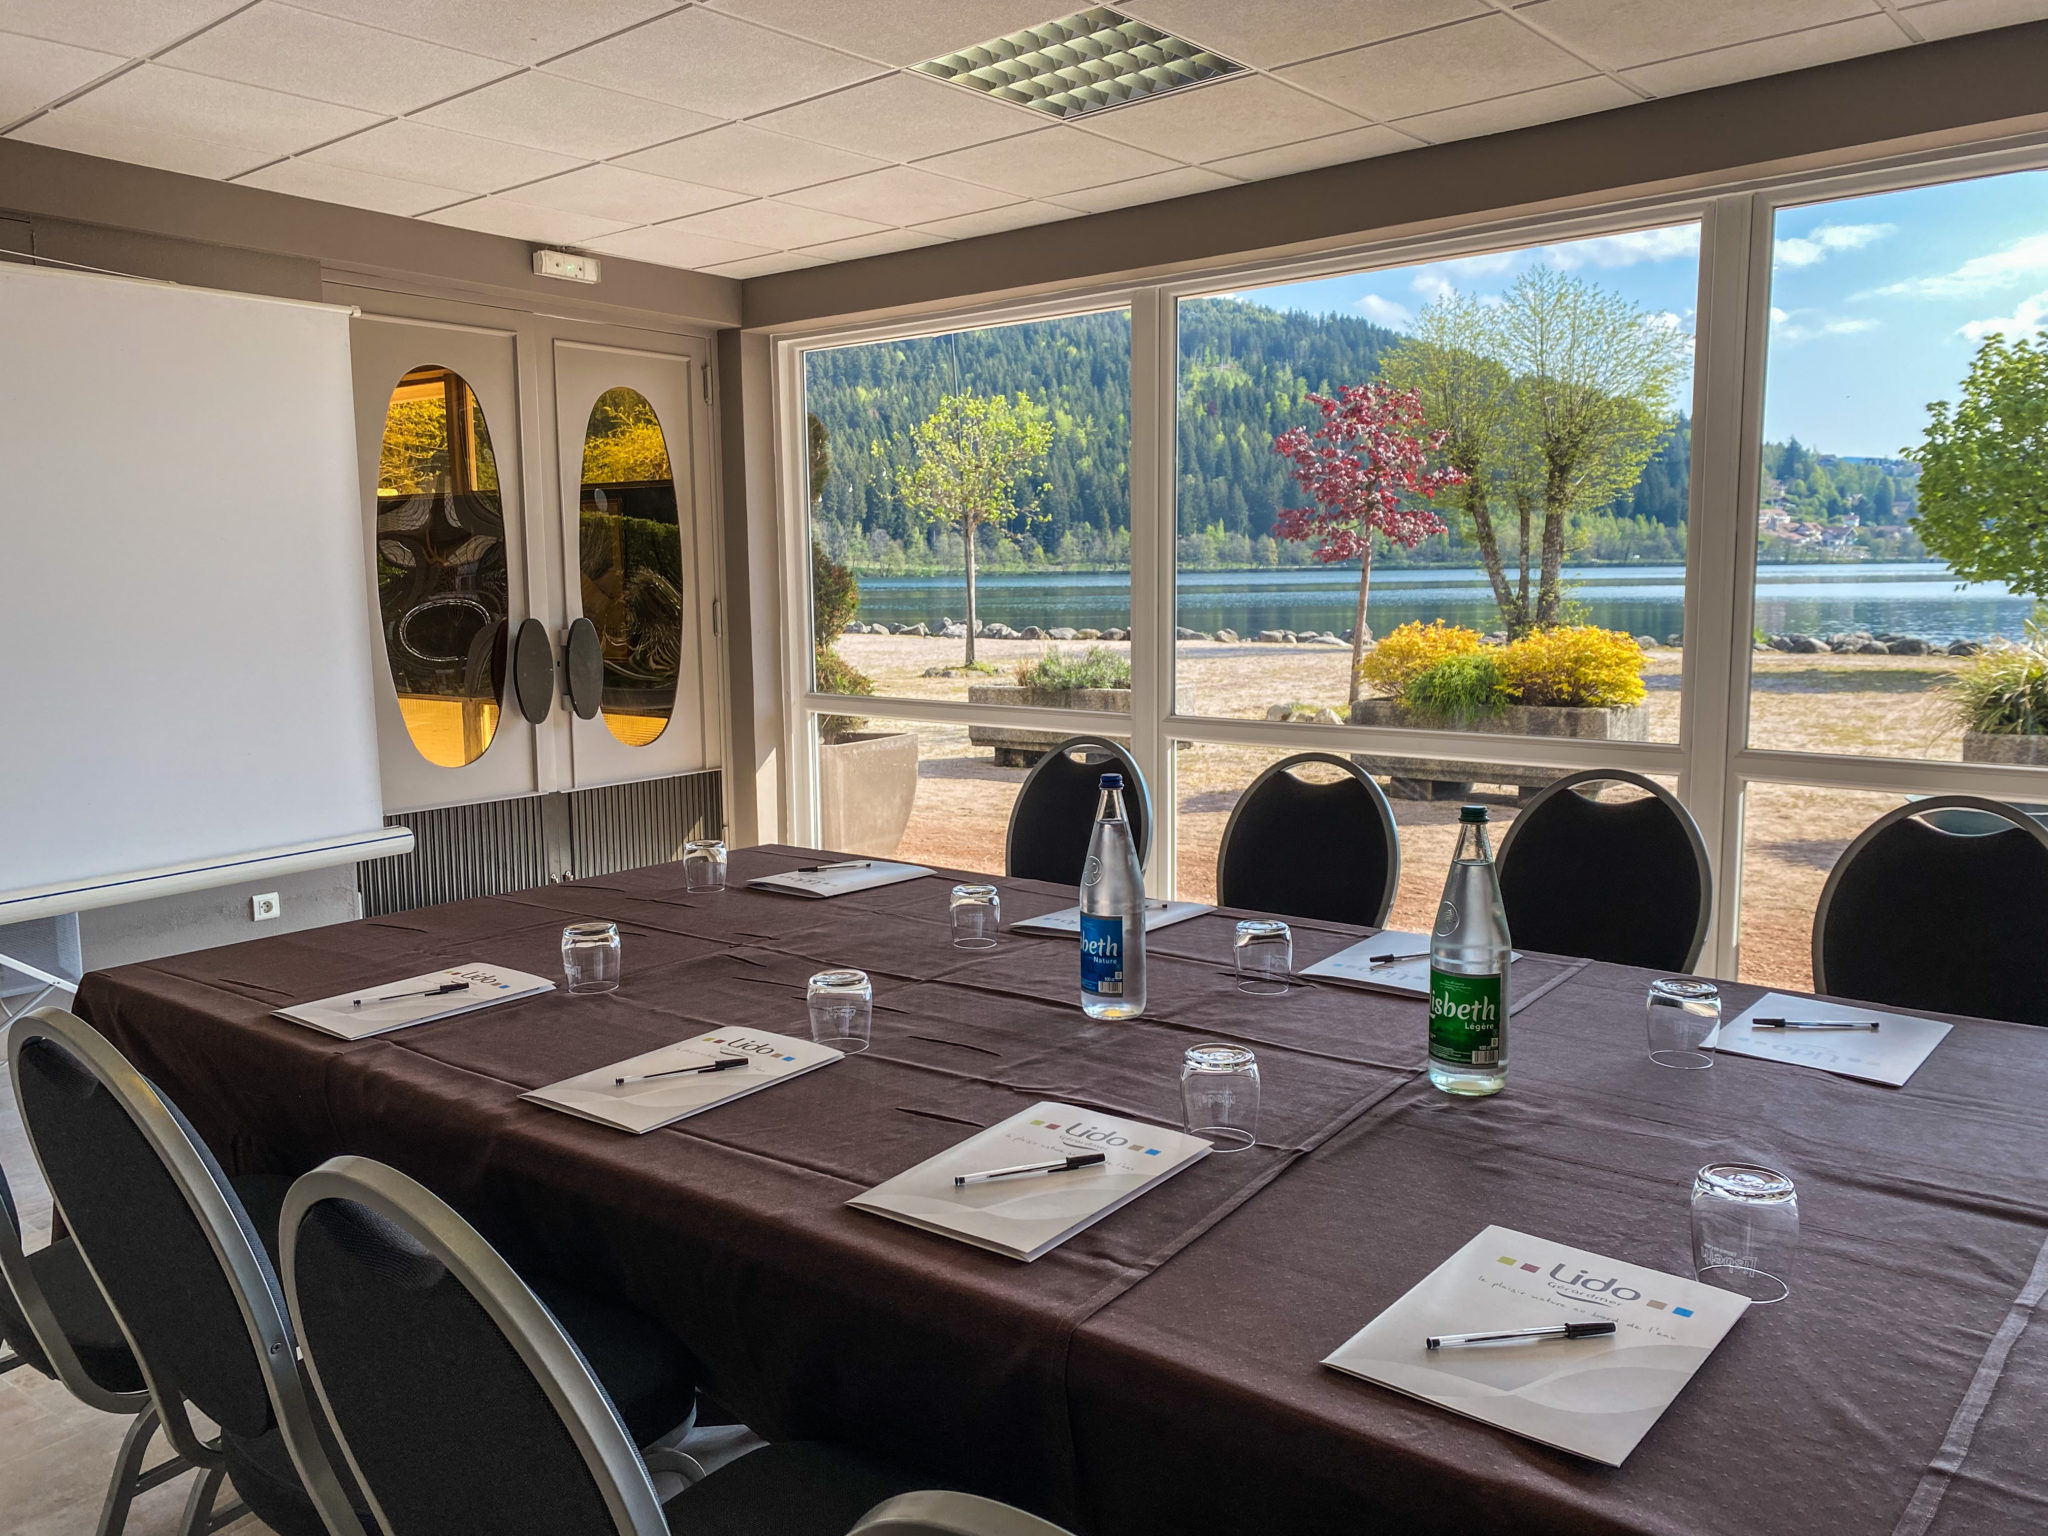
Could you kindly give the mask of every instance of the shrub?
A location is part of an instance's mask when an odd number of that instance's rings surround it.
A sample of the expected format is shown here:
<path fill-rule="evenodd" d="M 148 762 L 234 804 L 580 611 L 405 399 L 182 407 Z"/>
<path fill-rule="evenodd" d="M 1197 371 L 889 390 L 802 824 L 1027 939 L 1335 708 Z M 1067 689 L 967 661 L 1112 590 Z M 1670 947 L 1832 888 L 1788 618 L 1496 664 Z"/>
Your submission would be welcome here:
<path fill-rule="evenodd" d="M 1497 652 L 1484 649 L 1450 655 L 1409 680 L 1400 697 L 1406 705 L 1419 714 L 1454 721 L 1497 713 L 1504 705 L 1501 665 Z"/>
<path fill-rule="evenodd" d="M 1985 734 L 2048 734 L 2048 630 L 2030 623 L 2025 642 L 1997 644 L 1981 653 L 1954 681 L 1950 702 L 1960 724 L 1966 729 Z"/>
<path fill-rule="evenodd" d="M 1384 694 L 1403 698 L 1411 681 L 1449 657 L 1480 652 L 1483 642 L 1479 632 L 1434 621 L 1428 624 L 1413 620 L 1392 630 L 1360 661 L 1360 676 Z"/>
<path fill-rule="evenodd" d="M 868 676 L 849 664 L 830 647 L 820 647 L 815 654 L 815 686 L 817 691 L 863 697 L 874 695 L 875 685 Z M 822 740 L 831 741 L 862 731 L 867 723 L 862 717 L 836 716 L 820 716 L 819 724 Z"/>
<path fill-rule="evenodd" d="M 1036 663 L 1020 664 L 1015 674 L 1018 684 L 1027 688 L 1044 690 L 1103 689 L 1131 687 L 1131 668 L 1127 656 L 1092 645 L 1085 654 L 1078 656 L 1065 655 L 1055 647 L 1048 649 Z"/>
<path fill-rule="evenodd" d="M 1646 660 L 1630 634 L 1590 626 L 1562 626 L 1534 632 L 1509 644 L 1500 653 L 1501 687 L 1507 701 L 1526 705 L 1601 708 L 1623 707 L 1641 702 L 1646 692 L 1641 676 Z"/>
<path fill-rule="evenodd" d="M 812 551 L 813 566 L 814 640 L 821 647 L 833 646 L 859 610 L 859 583 L 854 573 L 848 566 L 833 560 L 815 539 Z"/>

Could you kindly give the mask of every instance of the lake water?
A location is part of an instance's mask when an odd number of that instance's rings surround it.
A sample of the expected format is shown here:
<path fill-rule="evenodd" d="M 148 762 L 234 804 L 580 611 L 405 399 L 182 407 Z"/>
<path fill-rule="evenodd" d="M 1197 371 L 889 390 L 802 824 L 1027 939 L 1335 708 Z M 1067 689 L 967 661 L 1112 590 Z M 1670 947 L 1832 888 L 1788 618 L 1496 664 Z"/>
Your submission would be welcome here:
<path fill-rule="evenodd" d="M 2020 638 L 2035 603 L 1994 583 L 1962 584 L 1938 561 L 1842 565 L 1764 565 L 1758 572 L 1756 626 L 1770 633 L 1824 633 L 1860 629 L 1946 639 Z M 1353 622 L 1357 574 L 1343 568 L 1244 572 L 1186 572 L 1179 577 L 1177 623 L 1206 633 L 1227 627 L 1244 636 L 1265 629 L 1344 631 Z M 1124 572 L 981 576 L 977 584 L 980 619 L 1017 627 L 1128 627 L 1130 582 Z M 1684 570 L 1681 566 L 1567 567 L 1566 585 L 1600 626 L 1663 638 L 1682 630 Z M 1412 619 L 1441 619 L 1486 631 L 1500 625 L 1483 570 L 1406 568 L 1375 571 L 1368 618 L 1376 635 Z M 958 577 L 873 577 L 862 577 L 859 617 L 865 622 L 931 623 L 964 615 L 964 588 Z"/>

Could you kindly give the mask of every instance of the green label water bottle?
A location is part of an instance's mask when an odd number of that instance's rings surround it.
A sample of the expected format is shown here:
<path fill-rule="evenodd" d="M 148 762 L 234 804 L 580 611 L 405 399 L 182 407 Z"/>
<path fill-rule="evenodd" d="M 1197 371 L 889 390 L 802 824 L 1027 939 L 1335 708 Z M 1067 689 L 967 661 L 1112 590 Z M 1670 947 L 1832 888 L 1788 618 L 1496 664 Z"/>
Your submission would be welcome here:
<path fill-rule="evenodd" d="M 1444 1092 L 1461 1096 L 1485 1096 L 1499 1091 L 1506 1082 L 1511 944 L 1486 828 L 1487 808 L 1470 804 L 1461 809 L 1458 841 L 1431 940 L 1428 1066 L 1431 1083 Z"/>

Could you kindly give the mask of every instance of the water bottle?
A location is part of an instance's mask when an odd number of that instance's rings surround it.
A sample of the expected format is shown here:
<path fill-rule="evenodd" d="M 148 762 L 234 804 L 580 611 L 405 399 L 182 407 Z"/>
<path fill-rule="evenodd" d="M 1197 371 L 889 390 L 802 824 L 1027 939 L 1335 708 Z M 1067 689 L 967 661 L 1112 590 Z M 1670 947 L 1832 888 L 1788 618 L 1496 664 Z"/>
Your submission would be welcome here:
<path fill-rule="evenodd" d="M 1458 839 L 1431 940 L 1428 1067 L 1431 1084 L 1449 1094 L 1473 1097 L 1496 1093 L 1506 1084 L 1511 942 L 1487 831 L 1487 808 L 1469 804 L 1461 808 Z"/>
<path fill-rule="evenodd" d="M 1093 1019 L 1131 1019 L 1142 1013 L 1145 1003 L 1145 897 L 1142 871 L 1123 803 L 1123 781 L 1120 773 L 1104 773 L 1100 780 L 1101 795 L 1081 881 L 1080 954 L 1082 1008 Z"/>

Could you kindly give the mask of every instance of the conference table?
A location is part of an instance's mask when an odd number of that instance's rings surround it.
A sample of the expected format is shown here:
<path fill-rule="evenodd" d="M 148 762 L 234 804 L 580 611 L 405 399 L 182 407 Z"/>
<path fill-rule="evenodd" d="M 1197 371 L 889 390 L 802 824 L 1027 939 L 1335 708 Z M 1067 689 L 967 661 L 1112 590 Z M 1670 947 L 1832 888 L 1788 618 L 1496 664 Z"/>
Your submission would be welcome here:
<path fill-rule="evenodd" d="M 679 863 L 312 930 L 90 974 L 77 1006 L 183 1108 L 232 1171 L 297 1172 L 344 1151 L 390 1161 L 574 1280 L 658 1317 L 691 1347 L 710 1395 L 769 1438 L 829 1437 L 903 1460 L 941 1482 L 1009 1499 L 1094 1536 L 1238 1532 L 1973 1533 L 2048 1529 L 2048 1461 L 2037 1453 L 2048 1372 L 2048 1329 L 2030 1325 L 2048 1278 L 2048 1032 L 1965 1019 L 1902 1089 L 1724 1054 L 1708 1072 L 1667 1071 L 1646 1059 L 1643 971 L 1539 955 L 1518 963 L 1508 1088 L 1487 1101 L 1452 1100 L 1427 1084 L 1423 1002 L 1309 981 L 1276 998 L 1239 994 L 1231 972 L 1232 911 L 1215 911 L 1152 935 L 1147 1015 L 1113 1024 L 1081 1014 L 1073 940 L 1008 933 L 993 951 L 955 950 L 947 924 L 950 872 L 822 901 L 747 890 L 743 881 L 833 857 L 771 845 L 733 853 L 728 891 L 687 893 Z M 1696 1168 L 1724 1155 L 1766 1160 L 1797 1178 L 1804 1235 L 1790 1299 L 1750 1310 L 1620 1469 L 1587 1462 L 1321 1367 L 1323 1357 L 1491 1223 L 1672 1273 L 1689 1274 L 1688 1190 Z M 847 1208 L 847 1198 L 1043 1098 L 1178 1127 L 1181 1052 L 1212 1037 L 1257 1051 L 1265 1101 L 1255 1147 L 1205 1158 L 1029 1265 Z M 847 964 L 874 978 L 874 1040 L 869 1051 L 639 1138 L 520 1101 L 519 1093 L 722 1024 L 804 1034 L 807 976 Z M 275 1007 L 471 961 L 558 976 L 561 926 L 601 916 L 621 925 L 624 985 L 609 996 L 551 994 L 351 1044 L 271 1017 Z M 1072 888 L 999 879 L 1006 923 L 1073 904 Z M 1369 930 L 1295 920 L 1296 968 L 1335 953 Z M 1724 984 L 1729 1017 L 1761 989 Z"/>

